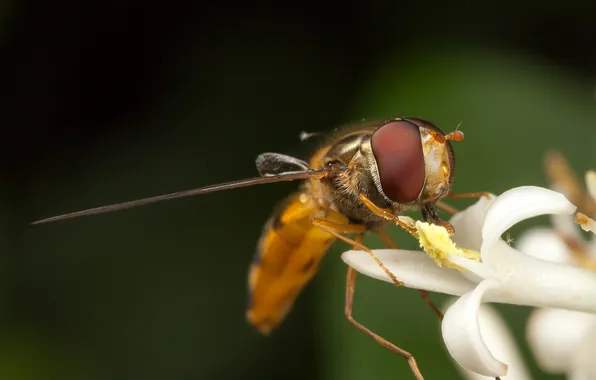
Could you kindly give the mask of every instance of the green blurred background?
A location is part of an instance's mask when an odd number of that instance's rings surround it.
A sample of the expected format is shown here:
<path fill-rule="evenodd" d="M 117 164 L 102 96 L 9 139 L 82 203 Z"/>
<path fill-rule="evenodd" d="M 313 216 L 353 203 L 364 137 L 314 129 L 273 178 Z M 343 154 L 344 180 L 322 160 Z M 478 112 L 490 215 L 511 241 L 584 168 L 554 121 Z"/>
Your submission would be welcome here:
<path fill-rule="evenodd" d="M 260 336 L 245 320 L 247 270 L 263 224 L 274 205 L 297 185 L 289 183 L 237 190 L 158 204 L 128 211 L 31 227 L 29 221 L 62 213 L 256 175 L 254 157 L 265 150 L 302 155 L 313 147 L 297 138 L 301 131 L 324 132 L 357 119 L 400 116 L 427 118 L 448 132 L 460 124 L 467 137 L 455 146 L 458 166 L 455 191 L 502 191 L 518 185 L 546 185 L 541 163 L 547 149 L 560 149 L 580 173 L 596 165 L 595 6 L 588 2 L 541 3 L 511 1 L 458 5 L 441 2 L 348 2 L 268 4 L 184 1 L 170 2 L 56 0 L 51 2 L 4 0 L 0 8 L 0 51 L 4 99 L 0 116 L 3 133 L 0 230 L 0 379 L 340 379 L 413 378 L 405 361 L 374 343 L 346 321 L 343 314 L 345 266 L 338 256 L 348 247 L 338 243 L 324 261 L 318 275 L 299 298 L 287 320 L 269 337 Z M 359 276 L 354 316 L 368 327 L 414 353 L 427 380 L 460 378 L 443 347 L 439 323 L 414 292 Z M 500 306 L 529 359 L 522 337 L 527 308 Z M 415 248 L 415 242 L 393 229 L 402 247 Z M 558 378 L 546 376 L 529 360 L 535 378 Z M 368 237 L 369 246 L 380 247 L 378 240 Z M 432 297 L 438 304 L 447 301 L 438 294 Z M 471 202 L 456 201 L 452 205 L 464 207 Z"/>

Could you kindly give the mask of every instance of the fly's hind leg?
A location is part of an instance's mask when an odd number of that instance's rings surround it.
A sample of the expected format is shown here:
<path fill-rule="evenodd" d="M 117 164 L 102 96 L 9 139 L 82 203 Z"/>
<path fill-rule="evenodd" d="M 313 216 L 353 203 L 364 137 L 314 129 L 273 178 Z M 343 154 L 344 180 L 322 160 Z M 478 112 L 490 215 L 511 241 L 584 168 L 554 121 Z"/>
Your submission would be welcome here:
<path fill-rule="evenodd" d="M 394 215 L 388 211 L 377 206 L 364 195 L 362 194 L 358 197 L 370 211 L 379 216 L 389 221 L 394 222 L 412 233 L 411 227 L 406 225 L 402 222 Z M 421 297 L 439 318 L 441 321 L 443 318 L 443 314 L 439 309 L 432 301 L 427 291 L 423 290 L 418 290 Z M 398 249 L 397 245 L 388 235 L 384 230 L 378 230 L 377 233 L 384 244 L 393 249 Z M 453 232 L 453 227 L 448 223 L 441 220 L 437 216 L 435 219 L 437 223 L 445 226 L 449 230 Z"/>
<path fill-rule="evenodd" d="M 397 346 L 380 336 L 376 334 L 355 320 L 352 315 L 353 307 L 353 303 L 357 273 L 356 270 L 348 266 L 346 285 L 345 307 L 344 312 L 348 321 L 379 344 L 403 357 L 407 360 L 412 371 L 417 380 L 424 380 L 420 370 L 415 359 L 411 353 Z M 362 235 L 357 235 L 356 240 L 357 244 L 362 244 Z M 357 249 L 360 247 L 355 245 L 354 248 Z"/>
<path fill-rule="evenodd" d="M 420 296 L 437 316 L 442 321 L 444 316 L 440 310 L 433 302 L 430 297 L 428 291 L 419 289 L 418 292 Z M 397 244 L 393 240 L 385 230 L 379 229 L 381 230 L 375 231 L 383 243 L 390 248 L 395 249 L 399 249 Z"/>
<path fill-rule="evenodd" d="M 358 322 L 352 316 L 353 302 L 355 287 L 355 282 L 357 273 L 353 268 L 348 266 L 346 286 L 346 293 L 344 313 L 348 321 L 379 344 L 405 358 L 417 380 L 424 380 L 422 375 L 412 354 L 405 350 L 397 346 L 380 336 L 376 334 Z M 362 234 L 366 231 L 366 227 L 362 225 L 339 224 L 320 219 L 313 219 L 312 223 L 317 226 L 334 235 L 338 238 L 353 246 L 353 249 L 362 250 L 369 254 L 398 287 L 404 285 L 384 265 L 369 248 L 362 243 Z M 343 235 L 345 233 L 356 234 L 356 239 L 351 239 Z"/>

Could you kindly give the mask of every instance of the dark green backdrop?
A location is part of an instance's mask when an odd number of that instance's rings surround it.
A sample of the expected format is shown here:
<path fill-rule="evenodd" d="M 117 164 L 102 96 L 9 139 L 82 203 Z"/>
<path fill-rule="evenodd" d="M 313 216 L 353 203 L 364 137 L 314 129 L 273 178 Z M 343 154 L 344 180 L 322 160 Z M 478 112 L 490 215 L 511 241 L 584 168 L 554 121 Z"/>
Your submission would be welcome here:
<path fill-rule="evenodd" d="M 100 3 L 8 1 L 0 10 L 5 21 L 0 33 L 6 77 L 12 84 L 3 118 L 7 134 L 3 156 L 6 181 L 0 184 L 2 202 L 0 225 L 0 379 L 324 379 L 359 380 L 383 378 L 413 379 L 405 361 L 375 344 L 350 325 L 343 316 L 345 266 L 338 256 L 347 247 L 338 243 L 325 259 L 320 272 L 302 295 L 285 323 L 269 337 L 260 336 L 245 322 L 246 275 L 259 233 L 274 204 L 296 185 L 278 184 L 168 202 L 128 211 L 32 227 L 29 221 L 61 213 L 255 175 L 254 157 L 265 150 L 294 154 L 308 151 L 309 143 L 298 142 L 299 131 L 326 132 L 344 123 L 367 117 L 411 116 L 429 119 L 448 132 L 460 124 L 466 139 L 455 145 L 458 172 L 454 191 L 502 191 L 518 185 L 546 185 L 542 167 L 543 154 L 550 148 L 561 150 L 580 173 L 596 165 L 596 105 L 593 75 L 594 51 L 590 5 L 579 4 L 513 8 L 504 3 L 492 10 L 437 4 L 310 4 L 270 7 L 227 4 Z M 360 277 L 356 295 L 355 316 L 372 329 L 414 353 L 427 379 L 460 378 L 443 347 L 439 324 L 414 291 Z M 502 307 L 521 344 L 527 308 Z M 393 229 L 402 247 L 415 247 L 415 242 Z M 536 378 L 547 378 L 530 362 Z M 452 204 L 462 208 L 471 202 L 457 201 Z M 381 246 L 371 237 L 366 242 L 377 248 Z"/>

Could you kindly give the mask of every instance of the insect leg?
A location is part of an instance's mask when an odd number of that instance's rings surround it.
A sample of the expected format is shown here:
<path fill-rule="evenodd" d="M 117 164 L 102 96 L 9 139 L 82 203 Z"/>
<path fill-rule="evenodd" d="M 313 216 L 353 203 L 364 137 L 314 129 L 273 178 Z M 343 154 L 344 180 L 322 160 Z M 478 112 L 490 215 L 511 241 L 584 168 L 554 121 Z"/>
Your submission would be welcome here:
<path fill-rule="evenodd" d="M 452 215 L 456 215 L 459 211 L 458 209 L 445 203 L 441 201 L 438 201 L 436 204 L 437 207 Z"/>
<path fill-rule="evenodd" d="M 441 320 L 443 320 L 443 314 L 430 298 L 428 291 L 419 289 L 418 291 L 420 296 L 438 317 Z M 393 249 L 399 249 L 398 246 L 385 230 L 379 229 L 376 233 L 384 244 Z"/>
<path fill-rule="evenodd" d="M 357 272 L 352 267 L 348 267 L 346 285 L 346 293 L 344 313 L 349 322 L 362 331 L 368 336 L 384 347 L 398 354 L 406 359 L 413 373 L 417 380 L 424 380 L 424 379 L 412 354 L 397 346 L 378 335 L 373 332 L 355 320 L 352 315 L 355 284 Z M 361 241 L 361 234 L 356 238 Z M 354 246 L 354 248 L 358 248 L 358 246 Z"/>
<path fill-rule="evenodd" d="M 421 206 L 420 210 L 424 221 L 429 222 L 435 225 L 444 227 L 448 232 L 451 236 L 455 232 L 455 228 L 448 222 L 444 220 L 439 217 L 433 204 L 428 203 Z"/>
<path fill-rule="evenodd" d="M 387 220 L 395 223 L 411 233 L 416 233 L 415 229 L 414 229 L 403 222 L 389 211 L 381 208 L 377 206 L 371 201 L 363 194 L 359 194 L 359 198 L 368 209 L 374 214 Z"/>
<path fill-rule="evenodd" d="M 411 233 L 412 235 L 417 236 L 417 231 L 404 223 L 396 216 L 389 211 L 381 208 L 377 206 L 364 195 L 360 193 L 359 198 L 372 213 L 395 223 Z M 428 204 L 421 208 L 423 219 L 437 225 L 445 227 L 449 231 L 450 235 L 454 233 L 454 228 L 450 223 L 439 218 L 434 209 L 434 205 Z"/>
<path fill-rule="evenodd" d="M 376 334 L 358 322 L 352 317 L 353 301 L 355 286 L 355 281 L 357 272 L 352 268 L 348 267 L 346 287 L 346 299 L 344 312 L 348 321 L 362 331 L 368 336 L 384 347 L 406 358 L 417 380 L 424 380 L 422 375 L 412 354 L 404 350 Z M 362 233 L 366 231 L 366 227 L 362 225 L 347 225 L 334 223 L 326 220 L 317 219 L 313 219 L 313 224 L 336 236 L 338 238 L 352 245 L 354 249 L 358 249 L 363 250 L 371 256 L 381 268 L 392 280 L 398 287 L 404 284 L 396 278 L 374 254 L 371 250 L 362 243 Z M 342 235 L 341 233 L 356 233 L 356 240 L 354 240 Z"/>
<path fill-rule="evenodd" d="M 342 233 L 352 233 L 361 234 L 366 231 L 366 227 L 362 225 L 337 224 L 329 221 L 315 218 L 311 221 L 315 225 L 335 236 L 339 239 L 351 245 L 357 249 L 365 251 L 390 278 L 396 286 L 402 286 L 403 282 L 399 281 L 395 276 L 378 258 L 371 250 L 362 243 L 344 236 Z"/>
<path fill-rule="evenodd" d="M 451 192 L 447 196 L 452 199 L 473 198 L 480 198 L 484 196 L 487 197 L 491 196 L 489 192 L 477 192 L 463 193 L 455 194 Z"/>

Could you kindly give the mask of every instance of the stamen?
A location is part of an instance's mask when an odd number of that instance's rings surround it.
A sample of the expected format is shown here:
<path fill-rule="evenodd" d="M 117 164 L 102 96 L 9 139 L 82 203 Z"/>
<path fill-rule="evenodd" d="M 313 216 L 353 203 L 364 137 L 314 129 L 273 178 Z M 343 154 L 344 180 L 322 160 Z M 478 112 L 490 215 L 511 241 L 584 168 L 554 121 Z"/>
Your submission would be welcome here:
<path fill-rule="evenodd" d="M 415 225 L 419 235 L 419 242 L 421 247 L 436 263 L 439 266 L 445 265 L 445 266 L 463 271 L 465 269 L 451 262 L 448 257 L 457 256 L 476 261 L 480 261 L 480 253 L 466 248 L 460 247 L 452 241 L 446 228 L 445 227 L 418 221 Z"/>
<path fill-rule="evenodd" d="M 596 171 L 590 170 L 586 172 L 585 176 L 586 186 L 589 194 L 593 199 L 594 202 L 596 202 Z"/>
<path fill-rule="evenodd" d="M 400 222 L 398 225 L 403 228 L 419 241 L 420 246 L 439 267 L 444 265 L 450 268 L 465 271 L 466 269 L 452 262 L 449 258 L 454 256 L 461 257 L 479 262 L 481 257 L 479 252 L 461 247 L 454 243 L 451 239 L 450 234 L 445 226 L 433 224 L 425 222 L 417 221 L 407 216 L 397 216 Z"/>
<path fill-rule="evenodd" d="M 580 212 L 578 212 L 575 217 L 575 222 L 580 225 L 580 226 L 584 231 L 591 232 L 596 234 L 596 221 L 595 221 L 586 215 Z"/>

